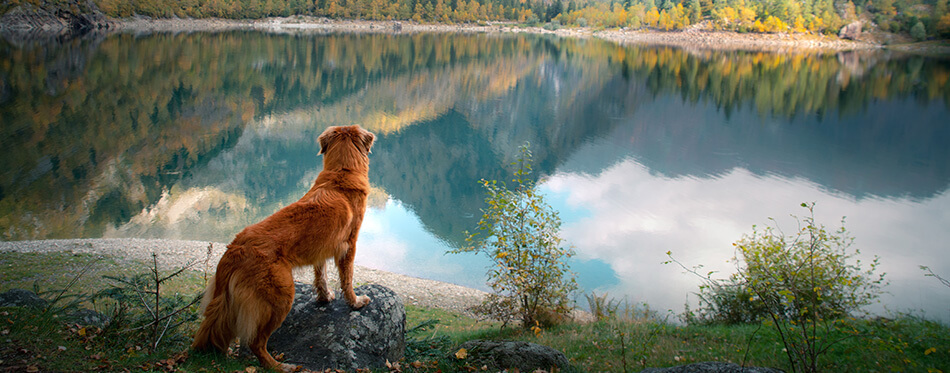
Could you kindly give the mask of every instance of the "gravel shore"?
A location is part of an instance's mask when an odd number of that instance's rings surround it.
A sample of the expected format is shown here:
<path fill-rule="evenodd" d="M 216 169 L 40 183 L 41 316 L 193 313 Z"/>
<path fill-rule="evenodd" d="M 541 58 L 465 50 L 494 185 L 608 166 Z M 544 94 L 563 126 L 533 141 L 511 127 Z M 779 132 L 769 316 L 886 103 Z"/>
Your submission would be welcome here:
<path fill-rule="evenodd" d="M 840 38 L 798 34 L 770 34 L 750 33 L 742 34 L 734 32 L 706 30 L 700 25 L 681 31 L 660 31 L 641 29 L 613 29 L 597 31 L 590 28 L 564 28 L 550 30 L 539 27 L 526 27 L 507 22 L 496 22 L 480 24 L 427 24 L 408 21 L 382 21 L 338 20 L 306 16 L 292 16 L 251 20 L 203 19 L 185 19 L 177 18 L 161 19 L 137 18 L 115 19 L 111 21 L 113 31 L 138 33 L 221 31 L 243 29 L 282 33 L 319 33 L 344 32 L 401 33 L 436 32 L 476 33 L 521 33 L 544 34 L 580 38 L 598 38 L 623 44 L 664 45 L 701 50 L 743 50 L 781 52 L 835 52 L 857 50 L 880 49 L 880 45 L 867 42 L 844 40 Z"/>
<path fill-rule="evenodd" d="M 209 242 L 154 239 L 69 239 L 65 240 L 10 241 L 0 242 L 0 253 L 9 251 L 27 253 L 68 252 L 110 256 L 125 261 L 150 262 L 155 252 L 160 268 L 167 269 L 178 268 L 194 262 L 194 270 L 213 270 L 226 248 L 226 243 L 212 243 L 209 253 Z M 355 281 L 357 285 L 370 284 L 378 284 L 390 288 L 402 297 L 404 304 L 438 308 L 471 315 L 467 308 L 480 303 L 488 293 L 479 290 L 443 282 L 418 278 L 379 270 L 356 266 L 355 271 Z M 313 283 L 313 273 L 309 268 L 305 267 L 294 271 L 294 277 L 297 282 Z M 335 271 L 330 271 L 330 281 L 336 286 L 337 281 Z"/>

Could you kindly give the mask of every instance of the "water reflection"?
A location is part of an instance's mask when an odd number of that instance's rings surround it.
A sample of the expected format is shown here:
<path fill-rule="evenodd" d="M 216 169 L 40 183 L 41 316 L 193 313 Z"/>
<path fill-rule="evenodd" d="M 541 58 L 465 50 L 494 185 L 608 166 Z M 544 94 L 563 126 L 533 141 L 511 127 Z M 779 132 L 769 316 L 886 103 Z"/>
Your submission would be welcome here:
<path fill-rule="evenodd" d="M 843 214 L 865 255 L 879 254 L 892 280 L 893 307 L 922 309 L 948 321 L 946 290 L 925 280 L 916 265 L 928 264 L 938 273 L 950 273 L 950 263 L 939 254 L 945 249 L 950 168 L 948 111 L 950 68 L 945 60 L 888 56 L 838 56 L 695 52 L 667 48 L 621 47 L 607 42 L 519 35 L 265 34 L 251 31 L 188 35 L 116 36 L 61 46 L 0 46 L 0 145 L 8 150 L 0 160 L 0 231 L 5 239 L 120 236 L 229 241 L 237 231 L 300 197 L 321 169 L 314 138 L 328 125 L 360 123 L 379 135 L 371 163 L 372 201 L 361 239 L 361 265 L 481 287 L 487 260 L 441 254 L 460 243 L 462 230 L 473 228 L 483 200 L 478 179 L 505 179 L 517 147 L 525 141 L 532 142 L 538 176 L 547 175 L 542 185 L 565 220 L 565 234 L 580 254 L 574 265 L 584 289 L 602 289 L 662 308 L 679 309 L 696 282 L 675 268 L 659 264 L 669 249 L 684 261 L 728 270 L 732 242 L 771 216 L 781 221 L 803 201 L 817 201 L 820 220 L 832 226 Z"/>

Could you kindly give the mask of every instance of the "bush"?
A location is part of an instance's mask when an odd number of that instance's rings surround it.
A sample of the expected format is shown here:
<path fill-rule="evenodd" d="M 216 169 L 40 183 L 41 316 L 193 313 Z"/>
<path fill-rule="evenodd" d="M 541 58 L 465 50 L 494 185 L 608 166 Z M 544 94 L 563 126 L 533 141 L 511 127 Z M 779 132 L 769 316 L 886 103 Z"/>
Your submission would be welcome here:
<path fill-rule="evenodd" d="M 520 148 L 521 155 L 518 161 L 512 164 L 518 168 L 514 173 L 515 188 L 510 189 L 502 182 L 481 180 L 487 196 L 485 200 L 488 207 L 482 210 L 483 215 L 477 226 L 476 233 L 465 232 L 469 237 L 465 240 L 472 245 L 449 252 L 456 253 L 464 252 L 485 253 L 495 264 L 488 271 L 488 284 L 492 291 L 483 304 L 473 310 L 479 313 L 506 323 L 515 319 L 520 320 L 524 328 L 547 326 L 565 318 L 570 310 L 568 297 L 576 288 L 575 280 L 565 260 L 573 255 L 573 250 L 562 246 L 563 240 L 559 235 L 561 221 L 557 213 L 547 204 L 528 176 L 531 172 L 531 154 L 527 143 Z"/>
<path fill-rule="evenodd" d="M 581 17 L 576 20 L 578 27 L 588 27 L 588 22 L 586 18 L 582 17 Z"/>
<path fill-rule="evenodd" d="M 926 37 L 926 31 L 924 26 L 922 22 L 918 21 L 910 30 L 910 34 L 915 40 L 919 41 L 923 41 Z"/>
<path fill-rule="evenodd" d="M 532 14 L 530 15 L 529 15 L 526 21 L 527 24 L 530 25 L 537 25 L 540 21 L 537 15 Z"/>
<path fill-rule="evenodd" d="M 550 31 L 554 31 L 558 30 L 561 26 L 560 21 L 558 20 L 552 20 L 552 21 L 544 25 L 544 29 Z"/>
<path fill-rule="evenodd" d="M 727 322 L 747 322 L 763 319 L 777 330 L 793 371 L 818 371 L 818 357 L 841 339 L 824 338 L 847 327 L 843 320 L 877 299 L 885 282 L 883 273 L 877 274 L 878 260 L 877 256 L 865 270 L 857 257 L 859 250 L 850 250 L 853 240 L 843 226 L 832 233 L 816 222 L 814 216 L 814 203 L 801 206 L 809 210 L 809 217 L 797 218 L 799 229 L 789 238 L 777 227 L 767 227 L 760 232 L 754 225 L 752 234 L 744 236 L 735 244 L 737 273 L 724 280 L 711 279 L 712 272 L 706 275 L 700 294 L 700 320 L 704 315 L 708 319 Z M 698 275 L 696 269 L 688 271 Z M 687 313 L 687 321 L 693 316 Z"/>

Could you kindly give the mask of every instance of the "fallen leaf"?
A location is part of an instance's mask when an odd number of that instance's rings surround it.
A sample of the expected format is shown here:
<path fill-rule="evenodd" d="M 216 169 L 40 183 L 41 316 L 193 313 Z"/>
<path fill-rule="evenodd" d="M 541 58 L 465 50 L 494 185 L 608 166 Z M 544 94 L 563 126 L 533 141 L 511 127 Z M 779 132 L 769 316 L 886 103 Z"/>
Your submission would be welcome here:
<path fill-rule="evenodd" d="M 26 368 L 26 372 L 30 372 L 31 373 L 35 372 L 39 372 L 39 368 L 38 367 L 34 365 L 31 365 Z"/>
<path fill-rule="evenodd" d="M 58 350 L 61 351 L 65 351 L 68 349 L 64 346 L 58 346 Z"/>
<path fill-rule="evenodd" d="M 423 365 L 421 361 L 417 360 L 410 364 L 412 367 L 417 369 L 422 367 Z"/>
<path fill-rule="evenodd" d="M 455 353 L 455 357 L 458 359 L 463 360 L 467 358 L 468 354 L 466 349 L 465 348 L 461 348 Z"/>
<path fill-rule="evenodd" d="M 83 337 L 86 336 L 87 332 L 86 328 L 84 327 L 80 329 L 79 328 L 78 333 L 77 331 L 78 335 Z"/>
<path fill-rule="evenodd" d="M 250 367 L 246 367 L 244 371 L 247 373 L 255 373 L 257 372 L 257 368 L 253 366 L 248 366 Z"/>
<path fill-rule="evenodd" d="M 936 352 L 936 348 L 932 347 L 928 349 L 924 352 L 925 355 L 929 355 L 935 352 Z"/>

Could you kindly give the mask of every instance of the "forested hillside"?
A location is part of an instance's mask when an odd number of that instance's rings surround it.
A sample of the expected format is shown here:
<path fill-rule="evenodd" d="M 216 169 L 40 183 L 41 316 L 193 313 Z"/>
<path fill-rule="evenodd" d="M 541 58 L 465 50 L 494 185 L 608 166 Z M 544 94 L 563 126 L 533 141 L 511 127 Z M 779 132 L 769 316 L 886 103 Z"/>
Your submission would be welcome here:
<path fill-rule="evenodd" d="M 410 20 L 418 22 L 465 23 L 492 21 L 506 21 L 530 24 L 543 24 L 547 27 L 574 26 L 601 28 L 625 27 L 664 30 L 677 30 L 701 23 L 707 28 L 742 32 L 835 34 L 846 24 L 859 20 L 864 21 L 864 29 L 875 28 L 884 31 L 909 34 L 918 40 L 950 37 L 950 17 L 947 0 L 649 0 L 299 0 L 88 0 L 95 3 L 109 17 L 125 17 L 140 15 L 154 17 L 174 17 L 252 19 L 275 16 L 308 15 L 344 19 L 383 20 Z M 59 3 L 67 4 L 71 0 L 9 0 L 0 6 L 0 13 L 4 13 L 23 2 L 43 6 Z"/>

